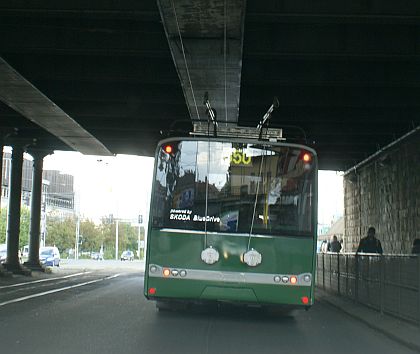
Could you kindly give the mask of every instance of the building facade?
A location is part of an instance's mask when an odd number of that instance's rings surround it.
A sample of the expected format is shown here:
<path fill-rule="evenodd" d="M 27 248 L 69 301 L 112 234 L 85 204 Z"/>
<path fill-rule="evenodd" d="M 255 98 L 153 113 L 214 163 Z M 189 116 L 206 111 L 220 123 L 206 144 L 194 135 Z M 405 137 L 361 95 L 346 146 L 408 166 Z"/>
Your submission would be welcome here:
<path fill-rule="evenodd" d="M 74 198 L 74 176 L 68 174 L 64 174 L 56 170 L 43 170 L 43 183 L 42 212 L 63 218 L 74 215 L 75 211 Z M 32 162 L 29 158 L 24 158 L 22 172 L 22 205 L 30 206 L 32 187 Z M 11 164 L 11 153 L 3 152 L 3 164 L 1 180 L 1 207 L 8 206 Z"/>

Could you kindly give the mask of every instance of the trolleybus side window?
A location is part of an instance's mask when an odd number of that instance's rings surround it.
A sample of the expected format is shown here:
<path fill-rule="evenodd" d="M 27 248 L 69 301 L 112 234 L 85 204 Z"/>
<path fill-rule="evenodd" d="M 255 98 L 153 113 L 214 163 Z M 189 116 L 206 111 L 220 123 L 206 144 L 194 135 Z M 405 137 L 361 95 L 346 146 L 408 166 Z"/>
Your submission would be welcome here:
<path fill-rule="evenodd" d="M 252 225 L 252 233 L 273 234 L 310 235 L 313 230 L 311 209 L 315 174 L 315 169 L 310 159 L 306 160 L 306 152 L 299 148 L 285 146 L 245 144 L 217 141 L 205 141 L 186 140 L 171 143 L 170 152 L 165 151 L 166 147 L 160 149 L 158 156 L 153 207 L 153 227 L 161 228 L 165 227 L 195 230 L 221 231 L 232 233 L 249 233 Z"/>

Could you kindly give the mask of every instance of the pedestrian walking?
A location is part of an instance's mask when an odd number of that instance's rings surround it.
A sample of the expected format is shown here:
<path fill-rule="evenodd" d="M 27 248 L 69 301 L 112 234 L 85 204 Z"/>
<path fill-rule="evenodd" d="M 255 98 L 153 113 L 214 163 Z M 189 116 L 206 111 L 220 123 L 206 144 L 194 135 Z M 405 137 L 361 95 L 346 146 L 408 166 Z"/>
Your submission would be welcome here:
<path fill-rule="evenodd" d="M 376 231 L 374 227 L 369 227 L 368 231 L 367 236 L 361 239 L 358 247 L 356 253 L 372 253 L 383 254 L 383 252 L 380 240 L 375 237 L 375 235 Z"/>
<path fill-rule="evenodd" d="M 328 245 L 328 251 L 331 252 L 335 252 L 337 253 L 341 251 L 342 246 L 340 242 L 338 240 L 336 235 L 334 235 L 331 242 Z"/>

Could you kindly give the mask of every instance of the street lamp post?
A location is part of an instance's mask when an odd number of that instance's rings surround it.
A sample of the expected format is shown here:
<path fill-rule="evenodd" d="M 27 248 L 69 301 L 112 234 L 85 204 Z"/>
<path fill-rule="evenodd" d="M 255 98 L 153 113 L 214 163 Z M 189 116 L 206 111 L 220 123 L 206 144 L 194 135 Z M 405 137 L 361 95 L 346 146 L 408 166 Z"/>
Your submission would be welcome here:
<path fill-rule="evenodd" d="M 117 218 L 116 223 L 116 231 L 115 248 L 115 259 L 118 260 L 118 240 L 119 234 L 118 236 L 119 226 L 119 221 Z"/>
<path fill-rule="evenodd" d="M 77 215 L 76 230 L 76 234 L 75 251 L 75 260 L 78 260 L 79 250 L 79 246 L 80 228 L 80 217 L 78 212 Z"/>
<path fill-rule="evenodd" d="M 79 256 L 79 252 L 80 232 L 80 201 L 81 195 L 80 188 L 77 188 L 74 193 L 74 205 L 76 217 L 76 221 L 75 240 L 75 260 L 78 260 Z"/>
<path fill-rule="evenodd" d="M 46 243 L 47 225 L 47 201 L 48 187 L 50 183 L 50 181 L 42 179 L 42 185 L 41 206 L 41 247 L 45 247 Z"/>

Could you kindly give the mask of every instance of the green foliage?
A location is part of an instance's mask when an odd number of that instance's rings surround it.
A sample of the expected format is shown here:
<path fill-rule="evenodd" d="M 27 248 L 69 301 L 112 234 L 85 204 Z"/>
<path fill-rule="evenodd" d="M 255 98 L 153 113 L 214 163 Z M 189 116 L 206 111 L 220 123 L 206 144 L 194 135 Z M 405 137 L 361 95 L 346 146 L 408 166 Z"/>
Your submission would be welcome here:
<path fill-rule="evenodd" d="M 21 208 L 20 223 L 19 244 L 19 248 L 21 249 L 26 245 L 28 245 L 29 241 L 30 221 L 30 210 L 26 206 L 22 206 Z"/>
<path fill-rule="evenodd" d="M 59 248 L 60 252 L 64 252 L 68 249 L 75 247 L 76 227 L 76 220 L 74 217 L 70 217 L 63 219 L 56 217 L 47 217 L 47 228 L 46 245 L 54 245 Z"/>
<path fill-rule="evenodd" d="M 19 247 L 22 248 L 23 246 L 28 244 L 29 240 L 30 220 L 30 210 L 25 206 L 21 206 L 20 224 Z M 0 218 L 0 243 L 5 243 L 6 241 L 7 229 L 6 224 L 7 226 L 7 209 L 2 207 Z"/>
<path fill-rule="evenodd" d="M 94 222 L 90 220 L 83 220 L 80 224 L 80 233 L 82 236 L 82 245 L 79 247 L 85 251 L 99 251 L 103 241 L 102 234 L 100 228 L 96 226 Z"/>
<path fill-rule="evenodd" d="M 124 250 L 132 250 L 133 252 L 137 249 L 138 231 L 138 227 L 133 226 L 129 223 L 119 222 L 118 229 L 118 252 L 119 250 L 118 258 Z M 115 250 L 116 228 L 116 222 L 110 223 L 103 219 L 102 223 L 98 227 L 100 228 L 102 236 L 102 240 L 104 247 L 104 254 L 105 258 L 115 258 Z"/>
<path fill-rule="evenodd" d="M 104 248 L 104 257 L 107 259 L 111 259 L 115 258 L 115 242 L 116 228 L 116 224 L 114 223 L 108 223 L 103 221 L 99 226 L 102 236 Z"/>
<path fill-rule="evenodd" d="M 138 231 L 138 227 L 133 227 L 128 223 L 120 223 L 119 232 L 119 249 L 121 252 L 125 250 L 129 250 L 134 251 L 137 249 Z"/>
<path fill-rule="evenodd" d="M 104 257 L 112 259 L 116 257 L 115 256 L 116 221 L 110 223 L 108 219 L 103 219 L 99 225 L 88 219 L 80 220 L 80 238 L 79 251 L 92 252 L 98 252 L 103 244 L 104 250 Z M 46 245 L 56 245 L 65 256 L 69 249 L 74 249 L 76 237 L 76 227 L 77 221 L 76 217 L 68 217 L 64 219 L 56 217 L 47 216 L 47 224 Z M 119 244 L 118 242 L 119 253 L 118 258 L 123 250 L 137 250 L 138 232 L 138 227 L 134 227 L 129 223 L 119 222 L 118 235 L 119 233 Z M 30 217 L 30 210 L 23 206 L 21 210 L 20 239 L 19 244 L 21 248 L 29 243 Z M 6 237 L 6 233 L 7 215 L 6 208 L 2 208 L 0 216 L 0 243 L 5 243 Z M 141 239 L 144 240 L 144 231 L 142 228 L 141 233 Z"/>
<path fill-rule="evenodd" d="M 1 208 L 0 221 L 0 244 L 1 244 L 5 243 L 6 237 L 6 229 L 7 219 L 6 208 Z"/>

